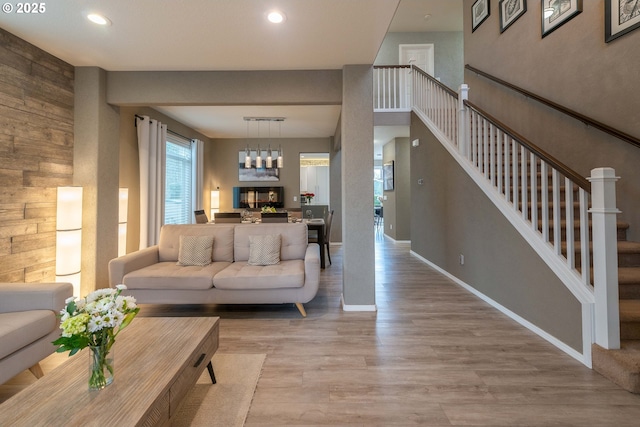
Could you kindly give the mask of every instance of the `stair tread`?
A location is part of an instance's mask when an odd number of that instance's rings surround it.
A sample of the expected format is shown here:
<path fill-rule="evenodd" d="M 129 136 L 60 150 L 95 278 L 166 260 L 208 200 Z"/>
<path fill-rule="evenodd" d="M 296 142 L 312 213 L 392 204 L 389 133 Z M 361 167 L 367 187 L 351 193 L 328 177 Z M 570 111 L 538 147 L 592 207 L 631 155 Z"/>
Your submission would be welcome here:
<path fill-rule="evenodd" d="M 604 349 L 596 344 L 592 344 L 592 356 L 593 368 L 604 376 L 628 391 L 635 393 L 640 393 L 640 340 L 621 340 L 620 349 L 610 350 Z"/>
<path fill-rule="evenodd" d="M 640 284 L 640 267 L 618 267 L 618 281 L 620 285 Z"/>
<path fill-rule="evenodd" d="M 640 321 L 640 300 L 631 299 L 627 300 L 620 300 L 619 302 L 620 320 L 623 322 L 636 322 Z"/>
<path fill-rule="evenodd" d="M 618 252 L 621 253 L 635 253 L 640 252 L 640 242 L 628 241 L 618 241 Z"/>
<path fill-rule="evenodd" d="M 631 371 L 640 372 L 640 340 L 621 340 L 620 345 L 620 349 L 609 349 L 611 350 L 604 349 L 598 346 L 600 351 L 606 352 L 611 358 L 624 365 Z"/>

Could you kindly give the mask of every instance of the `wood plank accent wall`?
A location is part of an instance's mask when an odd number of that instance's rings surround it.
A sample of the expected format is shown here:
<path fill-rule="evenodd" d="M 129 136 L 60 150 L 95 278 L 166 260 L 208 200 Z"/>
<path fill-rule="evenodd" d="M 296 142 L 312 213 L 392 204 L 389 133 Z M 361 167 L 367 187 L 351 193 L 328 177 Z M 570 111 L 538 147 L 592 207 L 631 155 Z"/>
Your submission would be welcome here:
<path fill-rule="evenodd" d="M 51 281 L 55 280 L 56 208 L 56 186 L 73 185 L 74 67 L 0 28 L 0 282 L 34 282 Z"/>

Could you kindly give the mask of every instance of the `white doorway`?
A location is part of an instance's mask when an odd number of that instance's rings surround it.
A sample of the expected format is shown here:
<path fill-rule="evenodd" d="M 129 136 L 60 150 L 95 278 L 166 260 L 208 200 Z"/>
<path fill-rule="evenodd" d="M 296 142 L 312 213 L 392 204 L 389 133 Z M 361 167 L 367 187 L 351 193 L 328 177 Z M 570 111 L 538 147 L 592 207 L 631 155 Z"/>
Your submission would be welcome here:
<path fill-rule="evenodd" d="M 310 204 L 329 205 L 330 196 L 329 191 L 330 188 L 329 153 L 300 153 L 300 194 L 307 193 L 314 193 L 314 198 Z"/>
<path fill-rule="evenodd" d="M 434 44 L 399 44 L 399 65 L 414 65 L 424 71 L 431 76 L 434 76 Z M 411 71 L 410 69 L 406 71 L 405 81 L 408 83 L 404 85 L 404 91 L 400 92 L 401 105 L 410 105 L 408 100 L 411 100 L 411 83 L 410 75 Z"/>
<path fill-rule="evenodd" d="M 399 44 L 399 65 L 415 65 L 430 75 L 434 77 L 434 44 Z"/>

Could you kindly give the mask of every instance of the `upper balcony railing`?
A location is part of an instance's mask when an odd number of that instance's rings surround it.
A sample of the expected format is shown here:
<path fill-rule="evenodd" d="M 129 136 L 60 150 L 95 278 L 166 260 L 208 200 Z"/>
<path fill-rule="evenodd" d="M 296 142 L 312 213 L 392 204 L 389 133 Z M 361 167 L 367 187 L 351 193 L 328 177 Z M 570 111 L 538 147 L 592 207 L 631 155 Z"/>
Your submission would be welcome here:
<path fill-rule="evenodd" d="M 373 66 L 374 94 L 374 112 L 398 112 L 403 111 L 407 112 L 411 111 L 411 76 L 412 70 L 410 65 L 393 65 L 389 66 Z"/>

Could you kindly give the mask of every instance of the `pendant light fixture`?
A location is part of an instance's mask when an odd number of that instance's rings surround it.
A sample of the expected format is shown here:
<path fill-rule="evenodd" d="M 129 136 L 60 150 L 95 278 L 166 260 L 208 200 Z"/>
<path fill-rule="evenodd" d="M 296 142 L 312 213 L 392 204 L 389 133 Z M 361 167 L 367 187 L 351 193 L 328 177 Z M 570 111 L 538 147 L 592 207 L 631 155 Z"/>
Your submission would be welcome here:
<path fill-rule="evenodd" d="M 259 145 L 259 143 L 257 147 L 256 164 L 256 169 L 258 169 L 262 168 L 262 161 L 261 150 Z"/>
<path fill-rule="evenodd" d="M 268 147 L 266 161 L 266 168 L 270 169 L 271 168 L 273 167 L 272 150 L 271 152 L 270 144 Z"/>
<path fill-rule="evenodd" d="M 280 135 L 280 125 L 286 119 L 283 117 L 245 117 L 243 118 L 247 123 L 247 141 L 249 138 L 249 122 L 253 121 L 258 122 L 258 138 L 260 138 L 260 122 L 266 121 L 269 122 L 268 139 L 268 148 L 266 152 L 266 156 L 263 164 L 263 154 L 259 144 L 257 145 L 255 163 L 256 169 L 264 168 L 271 169 L 275 167 L 278 168 L 282 168 L 284 163 L 283 160 L 283 153 L 280 145 L 277 152 L 277 157 L 274 162 L 273 150 L 271 148 L 271 122 L 278 122 L 279 126 L 279 137 Z M 252 168 L 252 159 L 251 157 L 252 151 L 247 143 L 245 154 L 244 168 L 248 169 Z"/>
<path fill-rule="evenodd" d="M 284 164 L 283 159 L 283 151 L 280 145 L 278 151 L 277 164 L 277 168 L 283 168 Z"/>
<path fill-rule="evenodd" d="M 245 158 L 245 162 L 244 166 L 245 168 L 250 169 L 252 165 L 251 154 L 251 153 L 249 148 L 247 144 Z"/>

